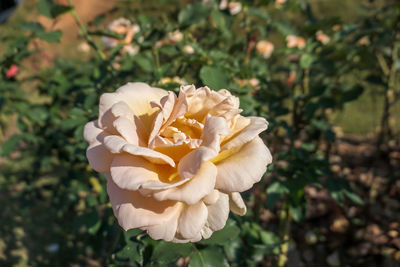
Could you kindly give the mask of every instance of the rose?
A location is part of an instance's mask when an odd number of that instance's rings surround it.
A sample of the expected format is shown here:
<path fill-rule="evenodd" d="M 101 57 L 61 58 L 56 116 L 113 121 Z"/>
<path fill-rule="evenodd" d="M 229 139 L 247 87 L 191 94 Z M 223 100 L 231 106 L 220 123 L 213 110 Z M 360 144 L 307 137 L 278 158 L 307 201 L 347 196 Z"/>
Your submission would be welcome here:
<path fill-rule="evenodd" d="M 231 15 L 235 15 L 241 12 L 242 8 L 242 4 L 239 2 L 229 2 L 228 7 L 228 9 Z"/>
<path fill-rule="evenodd" d="M 183 51 L 187 54 L 193 54 L 195 52 L 194 48 L 190 45 L 186 45 L 183 47 Z"/>
<path fill-rule="evenodd" d="M 169 41 L 173 44 L 181 42 L 183 40 L 183 36 L 184 37 L 182 32 L 178 30 L 173 31 L 175 32 L 170 32 L 167 34 L 168 38 Z"/>
<path fill-rule="evenodd" d="M 124 40 L 119 40 L 115 38 L 109 37 L 103 37 L 103 42 L 107 48 L 112 48 L 116 47 L 120 43 L 124 44 L 122 51 L 131 55 L 134 55 L 138 53 L 140 48 L 136 45 L 131 43 L 134 37 L 140 30 L 140 26 L 136 24 L 133 24 L 128 20 L 124 18 L 120 18 L 113 21 L 108 25 L 108 29 L 119 34 L 124 36 Z"/>
<path fill-rule="evenodd" d="M 275 0 L 275 7 L 279 7 L 287 1 L 288 0 Z"/>
<path fill-rule="evenodd" d="M 316 33 L 316 39 L 323 44 L 324 44 L 324 45 L 329 43 L 330 41 L 330 37 L 325 34 L 322 30 L 318 30 Z"/>
<path fill-rule="evenodd" d="M 288 48 L 292 48 L 297 47 L 299 49 L 303 49 L 305 47 L 306 43 L 305 39 L 303 37 L 292 35 L 288 35 L 286 38 L 287 46 Z"/>
<path fill-rule="evenodd" d="M 193 85 L 181 86 L 178 97 L 173 93 L 141 83 L 129 83 L 113 93 L 105 93 L 100 97 L 99 119 L 85 125 L 84 136 L 89 143 L 87 157 L 92 168 L 99 172 L 104 172 L 107 178 L 107 190 L 114 213 L 122 229 L 140 228 L 146 231 L 152 238 L 176 242 L 193 242 L 210 237 L 213 232 L 224 227 L 230 211 L 243 216 L 247 208 L 239 193 L 249 189 L 260 180 L 271 160 L 271 155 L 258 134 L 266 129 L 268 124 L 265 119 L 258 117 L 244 117 L 240 115 L 239 100 L 226 90 L 213 91 L 206 87 L 196 89 Z"/>
<path fill-rule="evenodd" d="M 242 4 L 239 2 L 237 2 L 233 1 L 228 3 L 228 1 L 226 0 L 222 0 L 219 5 L 219 9 L 222 10 L 228 9 L 230 14 L 233 15 L 235 15 L 241 12 L 242 8 Z"/>
<path fill-rule="evenodd" d="M 260 54 L 266 59 L 270 58 L 272 53 L 274 50 L 274 46 L 271 42 L 264 40 L 260 40 L 262 41 L 257 42 L 256 47 L 256 51 Z"/>

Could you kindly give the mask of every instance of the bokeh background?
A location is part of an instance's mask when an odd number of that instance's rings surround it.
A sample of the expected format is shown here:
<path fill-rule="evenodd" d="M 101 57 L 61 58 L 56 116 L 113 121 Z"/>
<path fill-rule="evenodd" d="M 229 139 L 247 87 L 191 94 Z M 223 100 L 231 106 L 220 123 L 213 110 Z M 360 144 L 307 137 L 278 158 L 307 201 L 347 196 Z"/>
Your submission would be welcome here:
<path fill-rule="evenodd" d="M 188 0 L 75 0 L 2 0 L 0 6 L 0 266 L 367 266 L 400 266 L 400 2 L 393 0 L 254 0 L 250 1 Z M 139 81 L 177 92 L 181 84 L 206 85 L 213 89 L 226 88 L 239 97 L 244 114 L 262 116 L 270 122 L 269 129 L 262 137 L 272 153 L 274 160 L 263 180 L 244 195 L 248 208 L 246 216 L 231 215 L 225 228 L 217 232 L 209 239 L 193 244 L 174 244 L 152 240 L 138 229 L 123 232 L 113 216 L 105 189 L 105 178 L 91 169 L 85 157 L 86 143 L 82 136 L 84 124 L 97 117 L 99 96 L 131 81 Z"/>

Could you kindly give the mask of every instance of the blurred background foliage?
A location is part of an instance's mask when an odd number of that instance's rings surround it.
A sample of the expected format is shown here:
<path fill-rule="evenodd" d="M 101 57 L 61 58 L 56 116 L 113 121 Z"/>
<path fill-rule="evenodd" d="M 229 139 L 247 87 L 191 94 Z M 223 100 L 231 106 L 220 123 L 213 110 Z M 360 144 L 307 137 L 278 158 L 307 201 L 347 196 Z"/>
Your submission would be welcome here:
<path fill-rule="evenodd" d="M 142 0 L 98 1 L 75 1 L 27 0 L 21 4 L 11 18 L 0 26 L 0 201 L 2 208 L 0 216 L 0 266 L 315 266 L 400 266 L 400 190 L 399 85 L 400 5 L 398 1 L 382 0 L 325 1 L 319 0 L 276 0 L 230 1 L 226 7 L 217 0 L 198 1 L 178 0 L 146 1 Z M 89 168 L 85 155 L 87 145 L 82 136 L 84 124 L 97 117 L 99 96 L 131 81 L 141 81 L 177 92 L 180 84 L 206 85 L 213 89 L 226 88 L 239 97 L 244 115 L 264 116 L 271 124 L 263 137 L 275 159 L 263 180 L 244 195 L 249 209 L 244 217 L 231 215 L 225 228 L 213 234 L 212 238 L 193 244 L 174 244 L 152 240 L 139 230 L 122 231 L 113 216 L 105 189 L 105 178 Z M 108 23 L 122 16 L 141 29 L 130 38 L 107 27 Z M 110 39 L 117 45 L 109 46 Z"/>

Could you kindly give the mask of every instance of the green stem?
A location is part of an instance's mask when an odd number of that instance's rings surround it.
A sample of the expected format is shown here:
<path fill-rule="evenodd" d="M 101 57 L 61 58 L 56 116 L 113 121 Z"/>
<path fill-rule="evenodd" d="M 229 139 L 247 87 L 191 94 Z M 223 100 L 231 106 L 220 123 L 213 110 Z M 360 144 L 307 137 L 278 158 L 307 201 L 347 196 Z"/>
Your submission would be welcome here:
<path fill-rule="evenodd" d="M 396 88 L 396 64 L 398 60 L 398 54 L 399 46 L 398 39 L 400 39 L 400 34 L 398 34 L 397 33 L 395 42 L 392 53 L 392 65 L 390 70 L 389 79 L 389 83 L 388 85 L 389 89 L 394 91 Z"/>
<path fill-rule="evenodd" d="M 279 224 L 280 232 L 280 238 L 281 242 L 280 247 L 280 253 L 278 261 L 278 266 L 281 267 L 285 266 L 286 263 L 288 259 L 287 256 L 288 251 L 289 247 L 290 229 L 291 220 L 288 202 L 288 199 L 286 199 L 282 206 L 282 208 L 280 212 L 280 226 Z"/>
<path fill-rule="evenodd" d="M 155 71 L 156 77 L 157 80 L 161 79 L 160 70 L 160 64 L 158 48 L 153 48 L 153 53 L 155 60 L 156 67 Z"/>
<path fill-rule="evenodd" d="M 398 39 L 400 38 L 400 34 L 397 34 L 393 47 L 392 52 L 392 63 L 390 69 L 383 56 L 381 52 L 377 53 L 378 61 L 382 69 L 383 73 L 387 76 L 386 81 L 387 81 L 387 85 L 385 89 L 384 102 L 384 108 L 381 120 L 380 128 L 381 127 L 378 137 L 377 143 L 378 149 L 381 144 L 385 143 L 386 139 L 391 137 L 390 120 L 390 108 L 397 99 L 390 99 L 389 94 L 395 94 L 397 88 L 396 83 L 396 63 L 398 60 L 398 52 L 399 48 Z"/>
<path fill-rule="evenodd" d="M 310 90 L 310 84 L 309 80 L 310 68 L 306 68 L 304 71 L 303 86 L 303 93 L 305 96 L 309 94 Z"/>
<path fill-rule="evenodd" d="M 71 8 L 71 11 L 70 11 L 75 21 L 79 27 L 80 29 L 82 34 L 91 47 L 95 50 L 99 57 L 104 61 L 106 60 L 106 56 L 105 55 L 99 48 L 93 40 L 88 33 L 87 28 L 82 22 L 79 17 L 73 5 L 71 0 L 68 0 L 69 7 Z"/>

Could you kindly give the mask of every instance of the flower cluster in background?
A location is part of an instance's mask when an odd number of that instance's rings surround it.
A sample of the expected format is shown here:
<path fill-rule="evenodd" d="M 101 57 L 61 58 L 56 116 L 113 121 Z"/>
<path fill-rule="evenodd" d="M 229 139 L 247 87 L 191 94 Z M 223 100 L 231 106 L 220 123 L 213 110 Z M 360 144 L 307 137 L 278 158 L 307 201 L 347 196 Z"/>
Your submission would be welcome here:
<path fill-rule="evenodd" d="M 140 26 L 136 24 L 132 24 L 128 19 L 123 18 L 119 18 L 111 22 L 107 27 L 107 29 L 120 35 L 121 35 L 123 39 L 119 39 L 110 37 L 103 37 L 103 42 L 107 48 L 113 48 L 120 44 L 124 44 L 122 48 L 122 52 L 130 55 L 134 55 L 138 53 L 140 48 L 137 44 L 132 43 L 134 37 L 140 30 Z"/>

